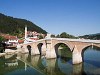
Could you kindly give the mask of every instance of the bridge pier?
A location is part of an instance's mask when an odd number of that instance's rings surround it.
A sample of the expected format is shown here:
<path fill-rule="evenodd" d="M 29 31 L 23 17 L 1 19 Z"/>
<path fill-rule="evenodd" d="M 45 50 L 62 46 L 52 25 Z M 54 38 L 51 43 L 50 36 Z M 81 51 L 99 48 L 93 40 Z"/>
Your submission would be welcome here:
<path fill-rule="evenodd" d="M 75 45 L 72 55 L 72 62 L 73 64 L 77 64 L 82 63 L 82 57 L 81 52 L 79 52 L 76 45 Z"/>
<path fill-rule="evenodd" d="M 27 50 L 27 46 L 23 46 L 22 51 L 21 49 L 21 53 L 29 53 L 28 48 Z"/>
<path fill-rule="evenodd" d="M 45 56 L 47 59 L 56 58 L 56 53 L 53 45 L 52 38 L 50 41 L 49 39 L 46 43 L 46 56 Z"/>
<path fill-rule="evenodd" d="M 46 44 L 43 44 L 41 51 L 41 55 L 46 55 Z"/>
<path fill-rule="evenodd" d="M 56 55 L 55 50 L 47 50 L 46 52 L 46 56 L 45 56 L 47 59 L 56 58 Z"/>
<path fill-rule="evenodd" d="M 36 48 L 32 48 L 31 53 L 31 55 L 36 55 L 40 54 L 40 53 L 37 47 Z"/>

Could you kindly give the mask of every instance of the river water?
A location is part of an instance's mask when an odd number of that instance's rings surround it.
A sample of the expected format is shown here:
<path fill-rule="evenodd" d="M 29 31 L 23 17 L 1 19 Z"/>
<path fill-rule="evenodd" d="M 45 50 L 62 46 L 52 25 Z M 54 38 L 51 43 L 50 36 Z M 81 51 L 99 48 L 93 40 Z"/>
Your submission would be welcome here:
<path fill-rule="evenodd" d="M 8 55 L 1 57 L 0 58 L 0 75 L 96 75 L 100 74 L 100 49 L 98 48 L 94 48 L 90 47 L 85 50 L 84 49 L 83 58 L 84 62 L 80 64 L 76 65 L 73 65 L 72 62 L 72 53 L 70 51 L 66 50 L 65 51 L 63 50 L 59 50 L 59 56 L 61 57 L 54 59 L 50 59 L 48 60 L 44 57 L 39 55 L 31 56 L 27 54 L 22 54 L 12 55 Z M 63 57 L 60 55 L 64 55 Z"/>

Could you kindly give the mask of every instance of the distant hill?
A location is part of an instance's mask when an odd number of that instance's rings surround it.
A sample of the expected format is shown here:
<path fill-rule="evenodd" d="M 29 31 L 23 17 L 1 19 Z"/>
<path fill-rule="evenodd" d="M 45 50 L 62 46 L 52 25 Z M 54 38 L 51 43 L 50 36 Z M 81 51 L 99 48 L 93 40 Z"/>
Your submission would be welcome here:
<path fill-rule="evenodd" d="M 14 18 L 9 16 L 3 15 L 5 14 L 0 13 L 0 32 L 3 33 L 9 34 L 13 35 L 24 34 L 24 29 L 27 24 L 27 26 L 29 31 L 37 31 L 35 32 L 46 34 L 47 32 L 35 24 L 27 20 L 18 18 Z"/>
<path fill-rule="evenodd" d="M 92 34 L 81 36 L 78 37 L 88 39 L 92 39 L 97 40 L 95 39 L 100 40 L 100 33 L 95 33 L 97 34 Z"/>

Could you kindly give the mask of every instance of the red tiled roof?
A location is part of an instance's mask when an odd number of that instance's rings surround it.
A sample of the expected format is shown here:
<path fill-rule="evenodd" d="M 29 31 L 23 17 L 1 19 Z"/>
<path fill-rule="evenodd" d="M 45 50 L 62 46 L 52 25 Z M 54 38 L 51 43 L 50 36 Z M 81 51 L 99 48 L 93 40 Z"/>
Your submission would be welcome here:
<path fill-rule="evenodd" d="M 19 39 L 15 36 L 13 36 L 6 34 L 2 34 L 0 35 L 6 39 L 15 40 Z"/>
<path fill-rule="evenodd" d="M 32 40 L 38 40 L 38 38 L 29 38 Z"/>
<path fill-rule="evenodd" d="M 18 43 L 24 43 L 24 40 L 20 40 L 19 38 Z"/>

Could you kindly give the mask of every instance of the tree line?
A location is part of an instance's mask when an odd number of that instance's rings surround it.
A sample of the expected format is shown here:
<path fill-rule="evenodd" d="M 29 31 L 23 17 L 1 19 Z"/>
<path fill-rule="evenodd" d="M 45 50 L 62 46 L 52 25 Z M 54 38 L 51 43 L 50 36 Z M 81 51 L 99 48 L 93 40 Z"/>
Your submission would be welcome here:
<path fill-rule="evenodd" d="M 97 34 L 91 34 L 87 35 L 79 36 L 80 38 L 89 39 L 96 40 L 100 40 L 100 33 L 95 33 Z"/>
<path fill-rule="evenodd" d="M 56 36 L 52 34 L 51 37 L 54 38 L 52 37 L 61 38 L 78 38 L 73 35 L 71 35 L 65 32 L 61 32 L 63 33 L 56 35 Z"/>

